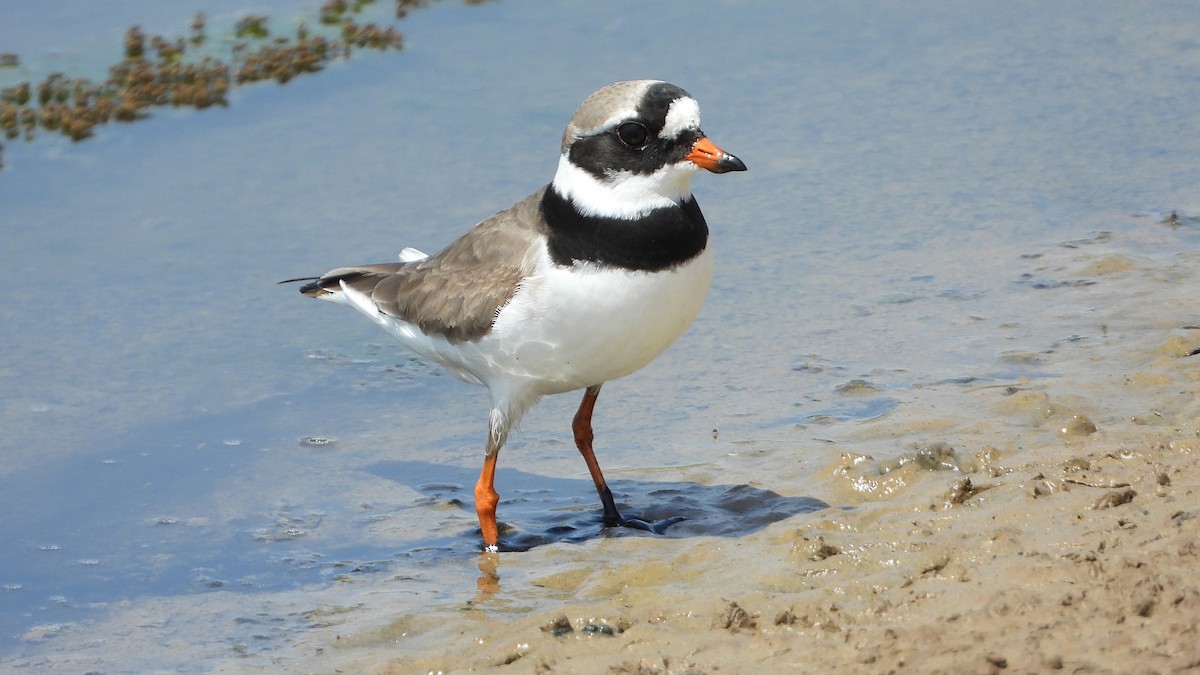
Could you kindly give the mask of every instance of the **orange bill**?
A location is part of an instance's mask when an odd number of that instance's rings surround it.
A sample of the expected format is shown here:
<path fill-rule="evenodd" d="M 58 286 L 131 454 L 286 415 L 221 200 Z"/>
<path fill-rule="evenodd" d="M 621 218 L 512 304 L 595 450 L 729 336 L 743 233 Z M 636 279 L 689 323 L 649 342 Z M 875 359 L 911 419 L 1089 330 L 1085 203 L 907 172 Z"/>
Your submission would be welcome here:
<path fill-rule="evenodd" d="M 694 145 L 686 158 L 702 168 L 715 173 L 723 173 L 731 171 L 746 171 L 746 166 L 741 160 L 718 147 L 706 137 L 701 137 Z"/>

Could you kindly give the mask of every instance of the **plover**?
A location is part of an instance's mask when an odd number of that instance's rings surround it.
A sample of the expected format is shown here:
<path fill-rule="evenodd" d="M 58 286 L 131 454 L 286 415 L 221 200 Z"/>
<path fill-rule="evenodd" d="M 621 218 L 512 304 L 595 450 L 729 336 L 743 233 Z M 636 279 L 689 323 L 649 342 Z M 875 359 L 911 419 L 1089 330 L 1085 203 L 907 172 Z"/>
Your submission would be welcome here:
<path fill-rule="evenodd" d="M 491 404 L 483 467 L 473 494 L 485 550 L 499 550 L 495 465 L 511 429 L 542 395 L 585 390 L 572 425 L 574 439 L 602 501 L 604 525 L 654 529 L 648 522 L 621 517 L 593 452 L 592 411 L 603 383 L 640 370 L 679 337 L 698 314 L 713 277 L 713 257 L 706 222 L 690 190 L 691 177 L 700 168 L 716 173 L 746 170 L 745 163 L 713 144 L 701 130 L 698 103 L 684 89 L 662 81 L 644 80 L 610 84 L 586 98 L 565 128 L 557 170 L 549 185 L 482 222 L 434 256 L 404 248 L 398 262 L 337 268 L 319 277 L 303 278 L 302 294 L 354 307 L 418 354 L 445 366 L 461 379 L 488 387 Z"/>

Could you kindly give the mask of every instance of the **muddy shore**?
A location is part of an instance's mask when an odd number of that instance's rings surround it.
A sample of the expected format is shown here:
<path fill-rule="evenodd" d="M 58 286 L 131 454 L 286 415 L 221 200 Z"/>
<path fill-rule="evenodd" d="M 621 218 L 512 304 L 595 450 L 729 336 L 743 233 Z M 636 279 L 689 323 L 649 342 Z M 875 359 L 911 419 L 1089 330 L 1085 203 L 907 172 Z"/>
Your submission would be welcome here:
<path fill-rule="evenodd" d="M 1195 327 L 1196 252 L 1165 260 L 1066 247 L 1039 259 L 1036 266 L 1085 281 L 1067 290 L 1085 312 L 1088 331 L 1018 358 L 1039 358 L 1053 377 L 927 388 L 899 410 L 848 428 L 828 441 L 838 454 L 817 482 L 830 509 L 794 517 L 743 538 L 667 540 L 625 537 L 481 559 L 480 593 L 465 605 L 394 618 L 369 602 L 330 620 L 322 640 L 307 643 L 314 672 L 327 662 L 344 670 L 390 673 L 467 671 L 665 673 L 738 672 L 1180 672 L 1200 666 L 1200 467 L 1200 329 Z M 898 446 L 913 449 L 884 461 L 872 458 Z"/>

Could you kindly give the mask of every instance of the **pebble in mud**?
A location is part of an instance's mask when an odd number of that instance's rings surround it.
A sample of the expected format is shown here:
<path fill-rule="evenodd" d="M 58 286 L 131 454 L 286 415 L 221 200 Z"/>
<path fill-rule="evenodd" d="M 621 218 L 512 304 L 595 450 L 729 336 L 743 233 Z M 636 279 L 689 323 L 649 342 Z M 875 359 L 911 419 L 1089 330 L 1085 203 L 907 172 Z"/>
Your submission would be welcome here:
<path fill-rule="evenodd" d="M 574 632 L 574 628 L 566 615 L 561 615 L 549 623 L 540 627 L 542 631 L 548 633 L 554 637 L 561 637 Z"/>
<path fill-rule="evenodd" d="M 740 607 L 736 601 L 731 601 L 729 605 L 726 609 L 712 624 L 714 628 L 724 629 L 735 633 L 742 629 L 751 630 L 757 627 L 757 613 L 752 614 Z"/>
<path fill-rule="evenodd" d="M 1065 397 L 1065 400 L 1053 400 L 1044 392 L 1027 392 L 1015 392 L 996 407 L 1001 413 L 1016 414 L 1023 412 L 1032 412 L 1033 424 L 1037 427 L 1054 429 L 1056 435 L 1061 439 L 1068 441 L 1092 435 L 1097 431 L 1097 426 L 1084 414 L 1077 412 L 1080 403 L 1073 397 Z"/>
<path fill-rule="evenodd" d="M 879 388 L 864 379 L 853 379 L 835 387 L 835 391 L 842 394 L 870 394 L 878 392 Z"/>
<path fill-rule="evenodd" d="M 603 618 L 593 618 L 586 621 L 582 619 L 578 620 L 581 625 L 580 633 L 586 636 L 598 635 L 611 637 L 625 632 L 632 624 L 626 619 L 622 618 L 613 622 Z M 562 637 L 575 632 L 574 626 L 569 618 L 565 615 L 559 615 L 556 619 L 539 627 L 542 631 L 554 637 Z"/>
<path fill-rule="evenodd" d="M 1116 507 L 1132 502 L 1137 493 L 1133 488 L 1126 488 L 1125 489 L 1109 492 L 1098 498 L 1091 508 L 1098 510 Z"/>
<path fill-rule="evenodd" d="M 955 506 L 962 505 L 980 493 L 990 488 L 990 486 L 978 486 L 974 485 L 969 477 L 963 477 L 955 482 L 944 496 L 942 507 L 944 509 L 949 509 Z"/>
<path fill-rule="evenodd" d="M 331 445 L 336 443 L 336 439 L 332 437 L 322 436 L 307 436 L 300 439 L 300 445 L 308 447 L 322 447 Z"/>
<path fill-rule="evenodd" d="M 812 561 L 820 561 L 841 553 L 841 549 L 836 546 L 826 543 L 823 537 L 819 536 L 812 538 L 804 537 L 793 545 L 792 552 L 793 555 L 798 555 L 805 559 Z"/>
<path fill-rule="evenodd" d="M 1084 415 L 1077 414 L 1072 416 L 1058 429 L 1057 433 L 1061 438 L 1068 439 L 1089 436 L 1097 431 L 1096 425 Z"/>
<path fill-rule="evenodd" d="M 846 453 L 827 468 L 827 475 L 849 491 L 842 498 L 886 499 L 904 491 L 930 472 L 951 471 L 966 473 L 986 471 L 994 477 L 1003 473 L 1004 469 L 997 464 L 999 453 L 994 447 L 986 445 L 974 453 L 959 452 L 946 443 L 940 441 L 916 447 L 914 450 L 886 460 L 877 460 L 872 456 Z"/>

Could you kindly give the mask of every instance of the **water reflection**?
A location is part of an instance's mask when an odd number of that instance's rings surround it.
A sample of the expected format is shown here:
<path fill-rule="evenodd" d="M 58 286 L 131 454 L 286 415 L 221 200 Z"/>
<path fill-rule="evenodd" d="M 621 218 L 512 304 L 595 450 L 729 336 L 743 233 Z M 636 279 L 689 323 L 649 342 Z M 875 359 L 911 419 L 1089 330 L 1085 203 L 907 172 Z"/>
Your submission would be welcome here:
<path fill-rule="evenodd" d="M 500 578 L 498 570 L 500 559 L 500 553 L 486 550 L 481 552 L 478 560 L 479 576 L 476 583 L 478 593 L 470 603 L 474 604 L 482 604 L 489 600 L 500 591 Z"/>

